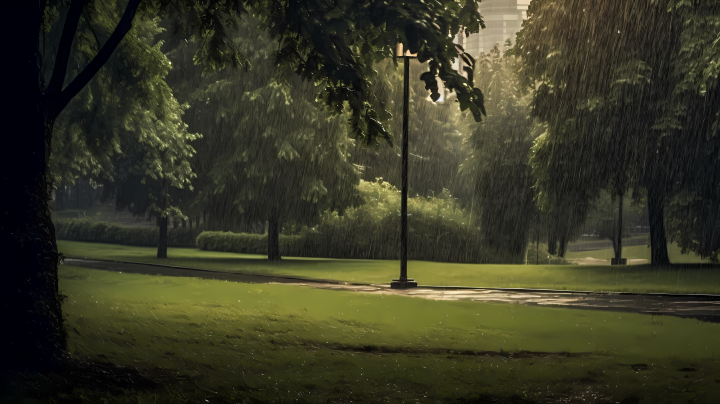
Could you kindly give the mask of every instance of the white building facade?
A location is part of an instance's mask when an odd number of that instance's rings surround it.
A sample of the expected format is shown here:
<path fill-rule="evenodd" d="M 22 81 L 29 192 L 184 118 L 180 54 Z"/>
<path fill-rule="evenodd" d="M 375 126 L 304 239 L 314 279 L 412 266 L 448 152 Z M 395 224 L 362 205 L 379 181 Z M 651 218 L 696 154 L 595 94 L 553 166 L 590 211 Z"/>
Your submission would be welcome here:
<path fill-rule="evenodd" d="M 486 27 L 485 29 L 481 29 L 479 33 L 472 34 L 468 37 L 461 35 L 456 36 L 455 43 L 460 44 L 464 50 L 474 57 L 478 56 L 482 52 L 489 52 L 496 43 L 500 44 L 501 50 L 504 43 L 508 38 L 515 44 L 516 33 L 520 31 L 522 23 L 527 17 L 527 12 L 528 6 L 531 0 L 482 0 L 479 6 L 479 10 Z"/>

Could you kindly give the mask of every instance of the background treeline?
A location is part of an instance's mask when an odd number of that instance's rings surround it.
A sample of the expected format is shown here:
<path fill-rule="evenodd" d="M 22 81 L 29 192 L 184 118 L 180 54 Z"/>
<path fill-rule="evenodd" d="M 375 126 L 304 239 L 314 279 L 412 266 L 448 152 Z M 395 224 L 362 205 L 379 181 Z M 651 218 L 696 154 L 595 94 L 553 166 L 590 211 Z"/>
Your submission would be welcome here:
<path fill-rule="evenodd" d="M 604 2 L 534 0 L 516 43 L 500 44 L 488 52 L 475 56 L 472 78 L 484 94 L 487 117 L 477 124 L 457 107 L 455 93 L 445 92 L 440 102 L 431 102 L 422 81 L 410 80 L 410 258 L 442 261 L 523 263 L 530 245 L 540 241 L 548 249 L 540 254 L 560 262 L 571 242 L 586 233 L 613 240 L 615 246 L 637 226 L 649 227 L 653 265 L 667 265 L 667 242 L 677 242 L 682 249 L 717 261 L 720 250 L 720 93 L 718 86 L 716 27 L 720 17 L 720 0 L 689 6 L 679 1 L 671 8 L 647 0 L 609 6 Z M 333 104 L 319 88 L 288 70 L 276 68 L 273 44 L 250 16 L 232 32 L 234 43 L 249 62 L 249 70 L 214 69 L 197 65 L 194 60 L 203 39 L 179 36 L 172 20 L 144 20 L 138 23 L 102 71 L 57 120 L 50 167 L 56 185 L 55 210 L 80 205 L 79 182 L 97 188 L 94 198 L 158 224 L 158 257 L 173 237 L 167 222 L 211 232 L 198 237 L 200 248 L 263 253 L 274 261 L 284 255 L 396 259 L 399 242 L 399 194 L 402 73 L 390 59 L 374 64 L 370 102 L 389 112 L 376 116 L 371 124 L 384 126 L 395 137 L 387 142 L 365 144 L 351 139 L 352 117 L 327 107 Z M 107 33 L 102 18 L 77 39 L 75 58 L 90 58 Z M 411 75 L 418 78 L 428 67 L 413 61 Z M 568 31 L 588 39 L 580 48 Z M 50 47 L 60 33 L 50 30 Z M 80 234 L 63 230 L 58 237 Z M 639 18 L 618 19 L 615 14 Z"/>

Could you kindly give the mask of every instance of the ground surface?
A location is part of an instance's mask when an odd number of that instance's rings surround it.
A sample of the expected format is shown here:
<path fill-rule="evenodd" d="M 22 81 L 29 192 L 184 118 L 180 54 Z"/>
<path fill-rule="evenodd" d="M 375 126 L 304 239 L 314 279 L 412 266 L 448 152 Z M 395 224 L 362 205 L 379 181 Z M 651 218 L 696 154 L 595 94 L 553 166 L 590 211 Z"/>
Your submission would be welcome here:
<path fill-rule="evenodd" d="M 248 283 L 277 283 L 298 286 L 307 286 L 321 289 L 387 295 L 397 295 L 437 300 L 462 300 L 480 302 L 491 302 L 573 308 L 649 314 L 654 315 L 669 315 L 690 318 L 695 318 L 711 322 L 720 322 L 720 295 L 650 295 L 544 292 L 540 290 L 495 290 L 473 289 L 435 288 L 420 287 L 411 289 L 391 289 L 386 285 L 350 284 L 345 282 L 314 280 L 300 280 L 296 278 L 211 271 L 153 265 L 124 263 L 78 259 L 66 259 L 66 265 L 128 273 L 183 277 L 190 277 Z"/>
<path fill-rule="evenodd" d="M 163 381 L 158 388 L 139 393 L 129 388 L 111 393 L 104 389 L 78 388 L 53 398 L 55 402 L 112 403 L 299 403 L 612 403 L 708 403 L 720 401 L 719 324 L 673 317 L 467 301 L 440 301 L 385 294 L 367 294 L 284 285 L 266 285 L 100 271 L 63 265 L 60 270 L 60 287 L 68 296 L 63 308 L 67 316 L 70 350 L 74 358 L 108 362 L 135 369 L 148 378 Z"/>
<path fill-rule="evenodd" d="M 681 269 L 655 270 L 646 265 L 617 266 L 543 265 L 481 265 L 410 261 L 408 265 L 409 276 L 414 278 L 423 285 L 558 289 L 593 291 L 687 293 L 701 293 L 720 294 L 720 271 L 718 267 L 703 266 Z M 398 262 L 378 260 L 351 260 L 285 257 L 279 264 L 269 264 L 264 256 L 206 251 L 184 248 L 168 248 L 168 259 L 157 259 L 155 248 L 57 240 L 59 249 L 68 257 L 154 263 L 229 272 L 237 272 L 322 279 L 334 279 L 342 281 L 379 284 L 386 283 L 398 275 Z"/>
<path fill-rule="evenodd" d="M 603 250 L 570 252 L 566 253 L 566 258 L 570 260 L 584 260 L 590 264 L 595 265 L 610 265 L 609 259 L 614 258 L 614 250 L 610 249 L 601 249 Z M 646 264 L 650 262 L 650 249 L 648 245 L 638 245 L 636 246 L 623 247 L 623 258 L 627 258 L 629 264 Z M 709 263 L 709 260 L 703 259 L 699 256 L 693 253 L 685 254 L 681 254 L 681 249 L 673 242 L 668 245 L 668 251 L 671 262 L 676 263 L 694 264 Z"/>

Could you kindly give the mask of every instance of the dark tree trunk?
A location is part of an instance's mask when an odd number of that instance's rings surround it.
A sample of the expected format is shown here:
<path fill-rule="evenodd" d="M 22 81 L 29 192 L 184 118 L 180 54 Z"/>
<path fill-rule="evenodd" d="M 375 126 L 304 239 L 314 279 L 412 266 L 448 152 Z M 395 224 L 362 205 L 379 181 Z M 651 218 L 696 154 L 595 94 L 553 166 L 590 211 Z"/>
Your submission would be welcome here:
<path fill-rule="evenodd" d="M 60 186 L 56 189 L 55 196 L 56 194 L 55 206 L 55 210 L 59 211 L 65 209 L 65 204 L 64 206 L 65 198 L 65 188 L 64 186 Z"/>
<path fill-rule="evenodd" d="M 159 230 L 157 256 L 157 258 L 167 258 L 167 243 L 168 221 L 168 217 L 159 217 Z"/>
<path fill-rule="evenodd" d="M 202 219 L 203 225 L 206 230 L 210 230 L 210 228 L 208 226 L 206 211 L 203 211 L 202 214 Z"/>
<path fill-rule="evenodd" d="M 614 252 L 616 261 L 619 263 L 622 256 L 622 234 L 623 226 L 622 222 L 623 212 L 623 196 L 621 193 L 618 198 L 619 202 L 618 203 L 619 210 L 618 211 L 618 217 L 617 226 L 614 243 Z"/>
<path fill-rule="evenodd" d="M 196 220 L 196 229 L 200 230 L 200 218 L 198 215 L 195 220 Z"/>
<path fill-rule="evenodd" d="M 551 255 L 557 255 L 557 232 L 554 230 L 549 233 L 548 238 L 548 253 Z"/>
<path fill-rule="evenodd" d="M 173 228 L 176 229 L 179 227 L 179 222 L 176 217 L 175 219 L 174 217 L 173 222 Z"/>
<path fill-rule="evenodd" d="M 191 216 L 188 220 L 189 225 L 189 229 L 192 230 L 193 228 L 193 219 Z M 185 222 L 183 222 L 183 227 L 186 227 L 184 226 Z"/>
<path fill-rule="evenodd" d="M 10 331 L 3 334 L 3 351 L 0 363 L 1 369 L 34 371 L 61 370 L 65 365 L 66 334 L 62 325 L 62 297 L 58 292 L 58 262 L 61 255 L 57 250 L 49 203 L 52 189 L 46 175 L 54 119 L 105 63 L 129 29 L 140 0 L 130 0 L 118 26 L 94 59 L 64 88 L 68 60 L 77 27 L 85 2 L 78 0 L 71 1 L 58 46 L 51 79 L 46 88 L 40 73 L 40 59 L 39 32 L 46 1 L 4 1 L 0 17 L 2 37 L 13 39 L 4 44 L 3 74 L 4 80 L 3 95 L 8 102 L 3 103 L 4 143 L 0 150 L 0 168 L 5 175 L 0 176 L 0 189 L 13 198 L 0 198 L 0 244 L 5 252 L 3 265 L 14 270 L 4 272 L 0 292 L 2 298 L 3 328 Z"/>
<path fill-rule="evenodd" d="M 76 203 L 76 209 L 81 209 L 80 200 L 80 179 L 78 179 L 76 183 L 76 189 L 75 193 Z"/>
<path fill-rule="evenodd" d="M 667 247 L 667 243 L 664 225 L 664 202 L 663 198 L 651 189 L 648 193 L 648 211 L 650 231 L 651 247 L 651 266 L 656 267 L 664 267 L 670 265 Z"/>
<path fill-rule="evenodd" d="M 182 219 L 182 223 L 181 227 L 184 228 L 186 228 L 187 223 L 186 219 Z"/>
<path fill-rule="evenodd" d="M 567 249 L 568 241 L 569 236 L 568 235 L 566 230 L 561 236 L 559 241 L 558 244 L 558 253 L 557 255 L 563 258 L 565 257 Z"/>
<path fill-rule="evenodd" d="M 66 335 L 62 326 L 61 298 L 58 292 L 58 254 L 49 204 L 50 191 L 45 174 L 46 166 L 45 155 L 47 136 L 51 133 L 52 121 L 48 119 L 48 106 L 39 87 L 38 38 L 41 10 L 39 1 L 4 2 L 1 17 L 3 38 L 13 38 L 4 44 L 3 73 L 4 83 L 3 94 L 5 101 L 2 106 L 3 145 L 0 149 L 0 166 L 4 175 L 0 176 L 0 184 L 4 197 L 0 198 L 0 243 L 3 253 L 3 278 L 0 284 L 1 306 L 3 313 L 3 351 L 0 357 L 0 370 L 61 370 L 66 342 Z"/>
<path fill-rule="evenodd" d="M 268 219 L 268 259 L 272 262 L 276 262 L 281 260 L 280 250 L 279 245 L 279 229 L 280 231 L 279 215 L 275 212 L 270 212 Z"/>

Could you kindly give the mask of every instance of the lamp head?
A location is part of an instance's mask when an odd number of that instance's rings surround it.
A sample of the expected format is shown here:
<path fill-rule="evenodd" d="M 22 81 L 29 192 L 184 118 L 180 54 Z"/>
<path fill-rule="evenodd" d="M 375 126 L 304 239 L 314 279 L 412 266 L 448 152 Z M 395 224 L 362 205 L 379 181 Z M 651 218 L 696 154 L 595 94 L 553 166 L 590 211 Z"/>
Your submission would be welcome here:
<path fill-rule="evenodd" d="M 417 58 L 417 53 L 410 53 L 410 51 L 409 50 L 405 50 L 403 44 L 401 43 L 397 43 L 395 52 L 394 56 L 396 60 L 400 63 L 402 63 L 403 62 L 405 57 L 413 58 Z"/>

